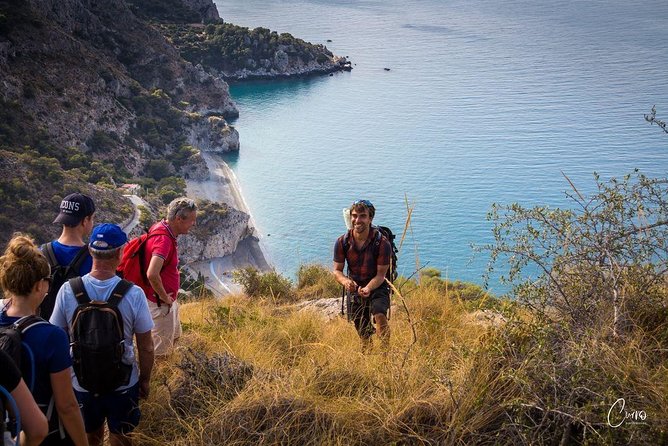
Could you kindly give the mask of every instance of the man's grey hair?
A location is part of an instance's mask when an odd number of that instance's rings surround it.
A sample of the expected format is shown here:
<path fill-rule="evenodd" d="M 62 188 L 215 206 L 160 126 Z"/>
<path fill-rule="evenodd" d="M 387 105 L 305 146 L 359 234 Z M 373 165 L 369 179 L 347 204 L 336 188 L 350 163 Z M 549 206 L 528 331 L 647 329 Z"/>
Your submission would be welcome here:
<path fill-rule="evenodd" d="M 174 221 L 178 217 L 184 217 L 192 212 L 197 210 L 197 206 L 194 200 L 184 197 L 174 199 L 168 206 L 167 213 L 167 221 Z"/>
<path fill-rule="evenodd" d="M 106 260 L 115 259 L 118 255 L 119 251 L 124 247 L 120 247 L 115 249 L 105 250 L 101 250 L 95 249 L 89 246 L 89 251 L 91 255 L 94 259 L 102 260 Z"/>

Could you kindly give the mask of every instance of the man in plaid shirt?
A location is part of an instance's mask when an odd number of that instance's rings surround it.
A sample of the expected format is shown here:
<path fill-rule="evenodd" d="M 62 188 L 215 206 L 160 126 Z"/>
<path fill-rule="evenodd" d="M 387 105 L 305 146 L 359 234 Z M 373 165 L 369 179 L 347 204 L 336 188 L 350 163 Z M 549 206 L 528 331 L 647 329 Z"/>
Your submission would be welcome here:
<path fill-rule="evenodd" d="M 370 342 L 370 338 L 375 331 L 371 321 L 371 315 L 378 329 L 378 334 L 384 345 L 388 346 L 390 333 L 387 316 L 390 305 L 389 288 L 384 279 L 390 264 L 392 248 L 390 242 L 372 224 L 376 208 L 367 200 L 357 200 L 350 206 L 352 229 L 337 239 L 334 248 L 333 272 L 336 279 L 349 292 L 350 298 L 349 312 L 355 324 L 356 330 L 367 347 Z M 349 276 L 344 275 L 343 269 L 347 261 Z"/>

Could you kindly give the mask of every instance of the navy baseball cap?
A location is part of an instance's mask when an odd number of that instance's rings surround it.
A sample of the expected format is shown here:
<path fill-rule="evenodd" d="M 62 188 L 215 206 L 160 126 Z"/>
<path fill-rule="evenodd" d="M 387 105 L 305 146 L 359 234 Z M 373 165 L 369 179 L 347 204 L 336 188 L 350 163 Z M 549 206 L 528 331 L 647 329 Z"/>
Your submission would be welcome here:
<path fill-rule="evenodd" d="M 128 239 L 126 233 L 117 225 L 108 223 L 104 223 L 96 226 L 93 230 L 90 239 L 89 246 L 96 250 L 110 250 L 118 248 L 124 245 Z"/>
<path fill-rule="evenodd" d="M 74 193 L 67 196 L 61 201 L 59 214 L 53 222 L 69 226 L 76 226 L 86 217 L 92 215 L 95 211 L 95 206 L 93 200 L 89 197 L 80 193 Z"/>

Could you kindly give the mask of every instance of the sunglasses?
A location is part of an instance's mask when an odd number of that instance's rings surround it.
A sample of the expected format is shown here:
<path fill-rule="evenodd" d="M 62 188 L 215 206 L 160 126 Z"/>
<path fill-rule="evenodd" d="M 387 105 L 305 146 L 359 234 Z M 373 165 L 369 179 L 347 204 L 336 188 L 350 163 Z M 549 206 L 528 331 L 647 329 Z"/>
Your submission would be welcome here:
<path fill-rule="evenodd" d="M 364 205 L 370 208 L 372 208 L 374 207 L 372 203 L 368 200 L 358 200 L 352 203 L 353 206 L 360 204 Z"/>

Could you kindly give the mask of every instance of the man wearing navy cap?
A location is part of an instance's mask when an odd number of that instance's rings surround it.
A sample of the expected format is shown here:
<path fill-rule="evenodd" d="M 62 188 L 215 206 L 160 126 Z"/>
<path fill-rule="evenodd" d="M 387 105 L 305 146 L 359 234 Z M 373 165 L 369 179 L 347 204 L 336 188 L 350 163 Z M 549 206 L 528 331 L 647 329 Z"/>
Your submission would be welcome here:
<path fill-rule="evenodd" d="M 90 445 L 103 445 L 105 420 L 111 436 L 111 444 L 131 444 L 131 440 L 127 435 L 139 424 L 140 414 L 138 399 L 148 397 L 150 376 L 154 361 L 154 351 L 151 330 L 154 324 L 149 311 L 145 294 L 140 287 L 134 285 L 124 294 L 117 307 L 123 318 L 125 348 L 122 361 L 131 366 L 132 370 L 128 384 L 120 386 L 113 393 L 98 395 L 88 392 L 80 385 L 75 374 L 72 378 L 74 389 L 81 408 Z M 120 279 L 115 273 L 122 257 L 123 248 L 127 241 L 127 236 L 118 225 L 105 223 L 97 226 L 93 229 L 88 247 L 92 258 L 92 271 L 82 277 L 83 286 L 90 300 L 107 301 Z M 57 295 L 55 306 L 50 322 L 65 329 L 71 334 L 73 316 L 78 303 L 69 282 L 64 283 Z M 136 339 L 138 357 L 135 358 L 134 339 Z"/>
<path fill-rule="evenodd" d="M 69 278 L 84 275 L 91 271 L 92 261 L 84 240 L 90 233 L 94 224 L 95 204 L 91 198 L 81 193 L 72 193 L 62 200 L 59 207 L 59 213 L 53 223 L 62 225 L 62 231 L 59 238 L 42 246 L 41 249 L 50 264 L 53 276 L 53 280 L 46 296 L 39 308 L 40 316 L 48 320 L 52 313 L 56 295 L 63 282 Z"/>

